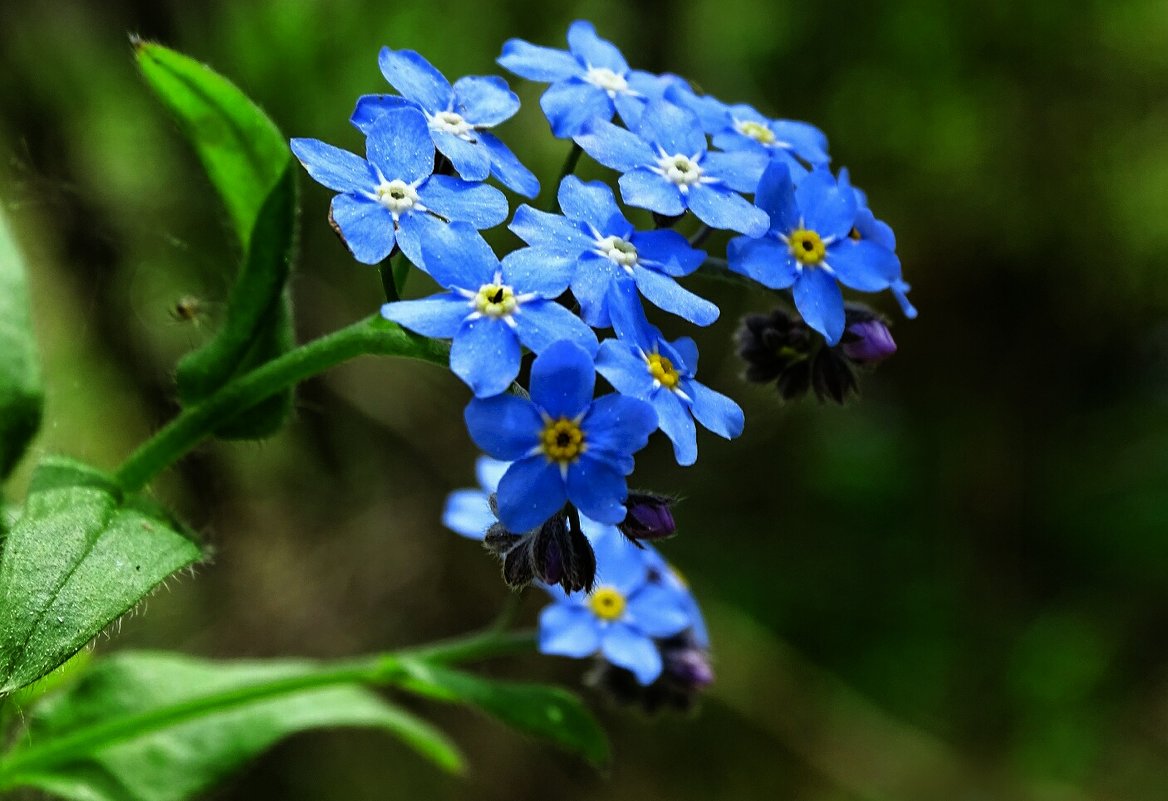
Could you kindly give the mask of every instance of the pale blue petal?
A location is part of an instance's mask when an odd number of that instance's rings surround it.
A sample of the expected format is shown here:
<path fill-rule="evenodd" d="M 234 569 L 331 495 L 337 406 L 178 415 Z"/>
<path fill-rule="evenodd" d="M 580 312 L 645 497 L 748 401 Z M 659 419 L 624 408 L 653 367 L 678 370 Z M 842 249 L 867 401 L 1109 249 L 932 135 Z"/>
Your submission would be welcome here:
<path fill-rule="evenodd" d="M 648 578 L 649 565 L 645 557 L 645 552 L 630 542 L 622 535 L 608 528 L 608 533 L 596 539 L 593 544 L 597 564 L 596 585 L 611 587 L 629 598 L 644 586 Z"/>
<path fill-rule="evenodd" d="M 841 188 L 826 167 L 815 170 L 800 182 L 796 190 L 796 199 L 806 227 L 817 232 L 822 238 L 847 236 L 855 220 L 857 207 L 855 195 L 849 188 Z"/>
<path fill-rule="evenodd" d="M 395 243 L 395 232 L 392 216 L 386 208 L 374 201 L 348 194 L 334 196 L 330 209 L 330 217 L 339 229 L 342 237 L 354 258 L 363 263 L 376 264 L 388 257 Z"/>
<path fill-rule="evenodd" d="M 567 36 L 570 51 L 578 60 L 594 68 L 606 68 L 620 75 L 628 71 L 628 64 L 619 50 L 614 45 L 598 36 L 591 22 L 579 20 L 571 24 Z"/>
<path fill-rule="evenodd" d="M 559 254 L 539 247 L 517 249 L 503 258 L 502 267 L 505 283 L 512 285 L 518 294 L 535 293 L 545 298 L 554 299 L 564 292 L 574 275 L 576 264 L 576 256 Z"/>
<path fill-rule="evenodd" d="M 516 461 L 508 470 L 500 481 L 497 497 L 500 520 L 509 531 L 519 533 L 526 532 L 540 525 L 562 508 L 567 499 L 566 488 L 558 465 L 541 454 Z"/>
<path fill-rule="evenodd" d="M 482 540 L 487 529 L 495 523 L 496 519 L 489 506 L 487 494 L 479 490 L 464 489 L 454 491 L 447 496 L 442 517 L 443 525 L 458 534 L 476 540 Z"/>
<path fill-rule="evenodd" d="M 431 130 L 431 136 L 438 151 L 448 158 L 459 175 L 467 181 L 483 181 L 489 176 L 491 167 L 490 156 L 487 150 L 477 143 L 468 141 L 447 131 Z"/>
<path fill-rule="evenodd" d="M 621 522 L 626 516 L 624 502 L 628 493 L 627 485 L 623 472 L 608 459 L 587 451 L 568 467 L 567 496 L 584 514 L 598 522 L 614 524 Z"/>
<path fill-rule="evenodd" d="M 490 246 L 472 226 L 466 223 L 453 223 L 435 226 L 421 246 L 428 273 L 442 286 L 476 291 L 484 284 L 491 283 L 500 268 L 494 253 Z"/>
<path fill-rule="evenodd" d="M 918 311 L 909 300 L 906 293 L 910 290 L 910 286 L 902 280 L 898 280 L 892 284 L 891 290 L 895 298 L 900 306 L 905 317 L 909 319 L 915 319 L 918 315 Z"/>
<path fill-rule="evenodd" d="M 648 400 L 654 391 L 654 379 L 648 371 L 646 362 L 626 344 L 609 338 L 601 343 L 597 354 L 596 365 L 597 372 L 607 380 L 619 393 L 644 400 Z"/>
<path fill-rule="evenodd" d="M 793 294 L 796 306 L 800 314 L 809 326 L 824 335 L 830 345 L 837 344 L 844 330 L 845 318 L 842 294 L 836 281 L 824 270 L 816 268 L 805 268 L 794 284 Z"/>
<path fill-rule="evenodd" d="M 472 311 L 466 299 L 450 293 L 445 293 L 422 299 L 385 303 L 380 310 L 383 317 L 423 336 L 445 339 L 452 339 L 458 331 L 463 321 Z"/>
<path fill-rule="evenodd" d="M 788 120 L 774 120 L 769 126 L 778 141 L 788 146 L 797 156 L 813 166 L 826 165 L 830 160 L 828 153 L 828 141 L 826 135 L 817 128 L 807 123 Z"/>
<path fill-rule="evenodd" d="M 637 133 L 643 139 L 661 148 L 668 155 L 682 155 L 692 158 L 704 153 L 707 149 L 707 140 L 697 117 L 692 111 L 665 100 L 654 100 L 648 104 L 641 117 Z"/>
<path fill-rule="evenodd" d="M 623 269 L 607 258 L 591 253 L 586 253 L 578 260 L 571 285 L 572 293 L 580 305 L 580 316 L 590 325 L 598 328 L 609 327 L 610 321 L 606 298 L 610 286 L 615 280 L 626 279 L 631 283 L 631 279 Z"/>
<path fill-rule="evenodd" d="M 599 624 L 595 616 L 587 609 L 581 606 L 562 604 L 551 604 L 540 613 L 539 628 L 539 651 L 544 654 L 580 658 L 589 657 L 600 648 Z"/>
<path fill-rule="evenodd" d="M 538 411 L 531 402 L 512 395 L 505 394 L 483 399 L 475 398 L 466 407 L 464 416 L 468 431 L 473 441 L 482 451 L 498 459 L 511 461 L 525 457 L 538 445 L 543 423 Z"/>
<path fill-rule="evenodd" d="M 693 402 L 691 411 L 699 423 L 708 430 L 727 439 L 737 438 L 742 432 L 744 427 L 744 414 L 741 408 L 730 398 L 715 391 L 696 381 L 686 382 L 687 393 L 691 394 Z"/>
<path fill-rule="evenodd" d="M 701 163 L 702 167 L 710 176 L 718 178 L 730 188 L 737 191 L 752 194 L 756 191 L 762 175 L 770 161 L 766 153 L 757 151 L 739 150 L 740 151 L 722 153 L 716 152 L 708 153 Z"/>
<path fill-rule="evenodd" d="M 769 215 L 771 223 L 770 230 L 777 233 L 788 234 L 800 226 L 800 214 L 790 170 L 786 164 L 776 161 L 768 166 L 760 179 L 754 200 L 756 205 Z"/>
<path fill-rule="evenodd" d="M 593 396 L 595 384 L 595 370 L 592 357 L 588 351 L 570 342 L 552 344 L 533 363 L 530 380 L 530 391 L 533 402 L 554 418 L 574 418 L 589 408 Z"/>
<path fill-rule="evenodd" d="M 509 71 L 529 80 L 548 83 L 559 81 L 585 72 L 579 62 L 567 51 L 537 46 L 520 39 L 510 39 L 504 45 L 497 63 Z"/>
<path fill-rule="evenodd" d="M 454 111 L 458 113 L 468 122 L 477 127 L 492 127 L 501 123 L 513 116 L 520 107 L 519 97 L 510 88 L 505 80 L 497 76 L 466 76 L 456 81 L 453 87 L 454 99 Z"/>
<path fill-rule="evenodd" d="M 754 237 L 760 237 L 767 233 L 771 220 L 764 211 L 748 202 L 740 195 L 718 185 L 703 185 L 699 184 L 691 187 L 688 193 L 688 207 L 701 221 L 714 228 L 734 231 Z"/>
<path fill-rule="evenodd" d="M 477 135 L 479 140 L 488 152 L 491 165 L 491 173 L 507 188 L 525 197 L 532 198 L 539 194 L 540 184 L 535 175 L 522 164 L 511 150 L 494 134 L 481 130 Z"/>
<path fill-rule="evenodd" d="M 397 242 L 398 246 L 409 261 L 424 271 L 427 271 L 422 245 L 430 240 L 446 227 L 446 224 L 427 213 L 408 213 L 399 219 L 397 234 Z"/>
<path fill-rule="evenodd" d="M 550 300 L 538 300 L 523 304 L 512 318 L 515 325 L 515 332 L 522 344 L 536 353 L 541 353 L 555 342 L 565 340 L 576 344 L 590 353 L 595 353 L 598 346 L 596 335 L 581 319 L 562 306 Z"/>
<path fill-rule="evenodd" d="M 659 175 L 641 166 L 621 176 L 618 182 L 623 200 L 629 205 L 647 209 L 666 216 L 679 216 L 684 213 L 686 206 L 678 187 Z"/>
<path fill-rule="evenodd" d="M 640 166 L 656 165 L 656 156 L 650 145 L 637 135 L 602 119 L 597 119 L 582 133 L 575 137 L 575 141 L 588 155 L 601 164 L 621 172 L 626 172 Z"/>
<path fill-rule="evenodd" d="M 481 317 L 475 320 L 465 321 L 453 340 L 450 355 L 450 369 L 471 388 L 476 397 L 484 398 L 498 395 L 506 391 L 518 375 L 522 354 L 514 332 L 499 318 Z"/>
<path fill-rule="evenodd" d="M 541 251 L 571 256 L 573 260 L 581 253 L 591 248 L 593 243 L 591 236 L 582 230 L 580 225 L 560 215 L 537 210 L 527 205 L 521 205 L 516 211 L 508 228 L 525 242 Z"/>
<path fill-rule="evenodd" d="M 728 242 L 727 253 L 729 270 L 746 276 L 769 288 L 776 289 L 784 289 L 793 285 L 798 277 L 798 266 L 787 244 L 769 238 L 757 239 L 746 237 L 737 237 Z"/>
<path fill-rule="evenodd" d="M 636 130 L 639 125 L 648 101 L 645 97 L 638 96 L 629 92 L 619 92 L 614 95 L 612 99 L 615 108 L 623 123 L 631 130 Z"/>
<path fill-rule="evenodd" d="M 613 329 L 621 340 L 633 344 L 647 352 L 651 350 L 660 338 L 660 332 L 648 322 L 635 283 L 623 278 L 610 284 L 606 298 L 606 302 Z"/>
<path fill-rule="evenodd" d="M 476 461 L 475 468 L 477 481 L 484 492 L 489 493 L 495 492 L 499 481 L 511 463 L 486 456 L 480 456 Z"/>
<path fill-rule="evenodd" d="M 672 442 L 676 461 L 679 465 L 686 466 L 694 464 L 697 459 L 696 427 L 687 405 L 674 392 L 663 388 L 652 397 L 651 402 L 658 415 L 659 428 Z"/>
<path fill-rule="evenodd" d="M 290 141 L 291 150 L 312 178 L 328 188 L 338 192 L 366 193 L 371 191 L 379 184 L 375 174 L 368 163 L 357 155 L 315 139 L 298 138 Z"/>
<path fill-rule="evenodd" d="M 606 228 L 613 217 L 624 219 L 616 202 L 611 187 L 599 181 L 583 182 L 573 174 L 564 178 L 559 187 L 557 197 L 560 208 L 565 217 L 590 225 L 602 233 L 607 233 Z"/>
<path fill-rule="evenodd" d="M 385 112 L 371 124 L 367 133 L 366 148 L 368 159 L 388 181 L 401 180 L 411 184 L 424 178 L 432 173 L 434 164 L 434 147 L 425 118 L 421 112 L 412 108 L 402 108 Z"/>
<path fill-rule="evenodd" d="M 645 635 L 656 638 L 661 638 L 676 635 L 690 626 L 692 622 L 683 602 L 683 596 L 679 593 L 658 585 L 648 584 L 629 598 L 626 612 L 628 623 Z"/>
<path fill-rule="evenodd" d="M 665 229 L 633 233 L 631 242 L 637 250 L 640 263 L 651 262 L 654 268 L 674 277 L 687 275 L 698 269 L 706 259 L 707 254 L 703 251 L 690 247 L 686 238 L 676 231 Z"/>
<path fill-rule="evenodd" d="M 649 403 L 636 399 L 616 394 L 609 394 L 596 399 L 582 422 L 589 448 L 589 453 L 632 454 L 645 446 L 651 433 L 657 428 L 657 414 Z M 601 522 L 620 522 L 603 520 Z"/>
<path fill-rule="evenodd" d="M 501 223 L 506 219 L 509 209 L 506 198 L 499 190 L 481 183 L 470 183 L 451 176 L 437 175 L 429 179 L 420 190 L 423 202 L 432 211 L 440 216 L 452 221 L 458 220 L 470 223 L 477 229 L 489 228 Z"/>
<path fill-rule="evenodd" d="M 383 46 L 379 54 L 379 65 L 385 78 L 402 96 L 417 103 L 431 113 L 448 109 L 453 95 L 451 86 L 444 76 L 416 51 L 408 50 L 395 51 Z"/>
<path fill-rule="evenodd" d="M 680 356 L 688 374 L 692 375 L 697 372 L 698 359 L 699 357 L 697 346 L 693 339 L 689 337 L 682 337 L 669 344 Z"/>
<path fill-rule="evenodd" d="M 581 133 L 592 121 L 609 121 L 614 113 L 613 103 L 605 91 L 591 84 L 578 79 L 570 79 L 550 86 L 540 98 L 540 105 L 551 126 L 553 135 L 559 138 L 569 138 Z"/>
<path fill-rule="evenodd" d="M 672 278 L 637 265 L 634 268 L 634 278 L 637 288 L 648 301 L 663 310 L 679 316 L 699 326 L 707 326 L 716 321 L 720 313 L 717 306 L 682 287 Z"/>
<path fill-rule="evenodd" d="M 651 639 L 639 634 L 626 624 L 617 623 L 608 627 L 603 633 L 601 651 L 605 658 L 614 665 L 630 670 L 641 685 L 649 685 L 659 677 L 663 668 L 662 658 L 656 646 Z"/>
<path fill-rule="evenodd" d="M 895 254 L 874 242 L 865 240 L 854 241 L 846 237 L 828 248 L 825 260 L 841 283 L 853 289 L 865 292 L 876 292 L 890 287 L 900 274 L 900 263 Z"/>
<path fill-rule="evenodd" d="M 361 131 L 367 134 L 372 124 L 382 115 L 388 111 L 407 107 L 412 108 L 419 108 L 416 103 L 405 98 L 395 95 L 363 95 L 358 100 L 354 111 L 350 119 L 351 123 Z"/>

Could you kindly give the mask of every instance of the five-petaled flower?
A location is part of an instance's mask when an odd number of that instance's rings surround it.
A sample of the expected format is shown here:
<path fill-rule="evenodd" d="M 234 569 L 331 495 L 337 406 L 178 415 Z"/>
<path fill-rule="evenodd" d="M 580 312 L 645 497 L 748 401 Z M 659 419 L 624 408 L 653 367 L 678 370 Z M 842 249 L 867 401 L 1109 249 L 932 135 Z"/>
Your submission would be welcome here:
<path fill-rule="evenodd" d="M 872 240 L 850 238 L 857 215 L 857 199 L 843 172 L 838 183 L 826 168 L 816 169 L 795 185 L 786 164 L 777 160 L 768 166 L 759 183 L 754 203 L 769 214 L 771 224 L 765 238 L 736 237 L 728 245 L 729 268 L 774 289 L 791 288 L 797 308 L 807 324 L 822 334 L 832 346 L 840 340 L 845 326 L 844 302 L 838 282 L 858 291 L 873 292 L 887 289 L 900 274 L 899 262 L 891 251 Z"/>
<path fill-rule="evenodd" d="M 388 110 L 404 107 L 415 107 L 424 113 L 434 145 L 450 162 L 461 177 L 471 181 L 483 181 L 492 173 L 505 187 L 527 197 L 534 197 L 539 192 L 539 182 L 499 138 L 487 130 L 511 118 L 519 108 L 520 101 L 502 78 L 495 76 L 465 76 L 452 84 L 418 52 L 408 50 L 396 51 L 386 47 L 380 51 L 379 64 L 385 78 L 402 96 L 368 95 L 360 97 L 350 121 L 366 134 L 378 118 Z"/>
<path fill-rule="evenodd" d="M 615 282 L 634 283 L 642 295 L 655 305 L 699 325 L 709 325 L 720 315 L 717 307 L 678 285 L 675 278 L 693 273 L 703 262 L 707 254 L 691 247 L 682 235 L 666 229 L 638 233 L 621 212 L 609 187 L 601 182 L 583 182 L 574 176 L 567 176 L 561 183 L 557 199 L 564 216 L 539 211 L 525 205 L 517 210 L 509 228 L 531 246 L 517 252 L 516 256 L 545 264 L 545 269 L 566 269 L 572 273 L 571 291 L 579 303 L 581 318 L 594 327 L 608 327 L 610 323 L 606 300 L 608 289 Z"/>
<path fill-rule="evenodd" d="M 575 140 L 595 161 L 623 173 L 619 180 L 622 197 L 630 205 L 647 209 L 667 217 L 681 216 L 688 208 L 700 220 L 712 228 L 733 230 L 750 236 L 761 236 L 767 231 L 768 221 L 764 211 L 750 204 L 738 192 L 753 193 L 767 162 L 767 156 L 753 151 L 711 152 L 698 117 L 691 111 L 664 100 L 654 100 L 648 104 L 638 123 L 627 130 L 600 119 L 593 120 Z"/>
<path fill-rule="evenodd" d="M 539 263 L 509 255 L 501 263 L 484 239 L 469 224 L 455 223 L 432 232 L 421 248 L 431 276 L 449 291 L 424 299 L 386 303 L 382 308 L 382 316 L 422 335 L 453 340 L 450 355 L 450 367 L 481 398 L 504 392 L 520 372 L 521 344 L 539 354 L 556 341 L 568 341 L 594 353 L 598 344 L 591 329 L 567 309 L 553 301 L 568 288 L 568 272 L 543 269 Z"/>
<path fill-rule="evenodd" d="M 625 477 L 633 471 L 633 453 L 643 448 L 658 422 L 651 404 L 613 393 L 594 400 L 595 372 L 593 360 L 588 351 L 569 341 L 555 342 L 536 358 L 531 369 L 530 400 L 507 394 L 473 399 L 464 411 L 470 436 L 483 451 L 496 458 L 514 461 L 500 481 L 497 495 L 499 518 L 509 531 L 522 532 L 537 527 L 570 500 L 586 516 L 603 523 L 619 523 L 626 514 L 624 504 L 628 491 Z"/>

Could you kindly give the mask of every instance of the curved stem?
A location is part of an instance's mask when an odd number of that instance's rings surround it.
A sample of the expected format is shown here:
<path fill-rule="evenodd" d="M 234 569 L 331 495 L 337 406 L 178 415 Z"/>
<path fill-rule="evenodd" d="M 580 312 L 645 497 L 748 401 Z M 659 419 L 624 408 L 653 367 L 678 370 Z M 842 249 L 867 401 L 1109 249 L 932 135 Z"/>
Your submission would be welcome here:
<path fill-rule="evenodd" d="M 558 192 L 558 187 L 566 177 L 574 173 L 583 152 L 579 144 L 573 143 L 572 147 L 568 154 L 558 177 L 554 191 Z M 556 204 L 558 208 L 558 200 Z"/>
<path fill-rule="evenodd" d="M 159 473 L 174 463 L 233 416 L 284 389 L 351 359 L 363 355 L 388 355 L 409 357 L 445 366 L 448 359 L 448 346 L 444 343 L 409 333 L 379 316 L 374 316 L 309 342 L 231 381 L 205 400 L 187 408 L 131 454 L 116 473 L 116 479 L 126 492 L 141 490 Z"/>

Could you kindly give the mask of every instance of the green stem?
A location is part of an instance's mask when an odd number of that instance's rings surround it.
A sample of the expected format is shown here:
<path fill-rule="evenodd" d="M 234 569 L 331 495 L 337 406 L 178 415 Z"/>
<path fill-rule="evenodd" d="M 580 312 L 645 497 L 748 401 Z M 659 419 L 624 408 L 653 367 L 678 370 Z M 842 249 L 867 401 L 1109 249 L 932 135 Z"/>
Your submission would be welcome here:
<path fill-rule="evenodd" d="M 411 263 L 403 254 L 395 262 L 393 266 L 393 280 L 399 299 L 403 293 L 410 273 Z"/>
<path fill-rule="evenodd" d="M 130 455 L 117 472 L 116 479 L 127 492 L 138 491 L 236 414 L 285 389 L 348 360 L 366 354 L 410 357 L 445 366 L 448 359 L 448 347 L 439 341 L 411 334 L 378 316 L 374 316 L 307 343 L 233 380 L 202 402 L 188 407 Z"/>
<path fill-rule="evenodd" d="M 743 275 L 730 271 L 726 259 L 708 257 L 693 275 L 700 277 L 731 283 L 756 288 L 760 285 Z"/>
<path fill-rule="evenodd" d="M 579 144 L 574 142 L 562 168 L 556 183 L 556 190 L 558 193 L 558 188 L 563 179 L 574 173 L 583 152 Z"/>
<path fill-rule="evenodd" d="M 408 673 L 402 664 L 407 660 L 424 660 L 432 663 L 451 664 L 506 655 L 531 649 L 535 641 L 534 632 L 501 632 L 489 630 L 442 643 L 326 665 L 302 674 L 257 685 L 211 694 L 169 706 L 93 724 L 42 745 L 35 745 L 11 754 L 0 762 L 0 791 L 19 785 L 24 777 L 66 762 L 80 760 L 99 750 L 201 717 L 206 714 L 271 698 L 324 687 L 353 684 L 391 684 L 408 681 Z"/>
<path fill-rule="evenodd" d="M 392 303 L 401 300 L 399 288 L 396 277 L 396 272 L 397 266 L 394 259 L 394 254 L 387 260 L 378 265 L 378 270 L 383 289 L 383 292 L 387 302 Z"/>

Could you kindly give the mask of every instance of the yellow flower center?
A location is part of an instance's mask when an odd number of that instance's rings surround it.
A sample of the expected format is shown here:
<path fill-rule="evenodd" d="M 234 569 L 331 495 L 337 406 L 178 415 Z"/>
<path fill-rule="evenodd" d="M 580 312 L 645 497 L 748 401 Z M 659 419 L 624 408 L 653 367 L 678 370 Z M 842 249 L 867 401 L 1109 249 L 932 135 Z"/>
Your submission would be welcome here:
<path fill-rule="evenodd" d="M 773 144 L 776 137 L 772 130 L 762 123 L 754 121 L 739 122 L 738 127 L 739 132 L 765 145 Z"/>
<path fill-rule="evenodd" d="M 852 240 L 859 241 L 863 238 L 859 230 L 854 226 L 850 231 L 848 235 Z"/>
<path fill-rule="evenodd" d="M 672 390 L 677 386 L 681 377 L 669 358 L 657 353 L 648 354 L 648 371 L 661 385 Z"/>
<path fill-rule="evenodd" d="M 589 599 L 589 605 L 594 614 L 603 620 L 610 621 L 620 618 L 623 614 L 626 607 L 626 600 L 623 594 L 613 587 L 605 586 L 596 589 Z"/>
<path fill-rule="evenodd" d="M 544 453 L 549 459 L 565 464 L 575 460 L 585 449 L 586 445 L 583 432 L 578 423 L 566 418 L 555 419 L 547 422 L 541 434 L 541 446 Z"/>
<path fill-rule="evenodd" d="M 815 231 L 799 228 L 790 235 L 788 242 L 791 253 L 801 264 L 810 266 L 819 264 L 825 256 L 826 248 L 821 238 Z"/>
<path fill-rule="evenodd" d="M 492 317 L 501 317 L 511 314 L 518 305 L 511 287 L 495 283 L 482 285 L 474 299 L 475 309 L 481 314 Z"/>

